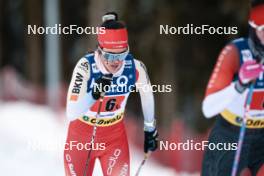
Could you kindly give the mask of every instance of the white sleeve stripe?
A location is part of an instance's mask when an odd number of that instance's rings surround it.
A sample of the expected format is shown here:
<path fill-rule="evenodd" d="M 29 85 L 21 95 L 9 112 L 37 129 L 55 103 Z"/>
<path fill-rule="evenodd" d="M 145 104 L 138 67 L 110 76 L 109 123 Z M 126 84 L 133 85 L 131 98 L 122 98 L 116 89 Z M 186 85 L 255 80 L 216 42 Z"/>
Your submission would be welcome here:
<path fill-rule="evenodd" d="M 224 89 L 212 94 L 208 95 L 204 100 L 202 104 L 202 110 L 205 117 L 209 118 L 214 116 L 222 112 L 234 99 L 235 98 L 240 95 L 235 89 L 235 84 L 233 83 L 231 83 L 228 87 L 224 88 Z"/>

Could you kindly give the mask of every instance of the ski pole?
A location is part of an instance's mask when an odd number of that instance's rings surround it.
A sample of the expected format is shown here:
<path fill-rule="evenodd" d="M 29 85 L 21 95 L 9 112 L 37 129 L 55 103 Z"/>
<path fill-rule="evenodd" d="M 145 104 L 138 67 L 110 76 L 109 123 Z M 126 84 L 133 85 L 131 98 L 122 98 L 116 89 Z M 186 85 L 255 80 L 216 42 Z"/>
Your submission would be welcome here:
<path fill-rule="evenodd" d="M 253 92 L 256 80 L 254 80 L 251 84 L 249 90 L 247 98 L 245 107 L 245 111 L 243 119 L 240 130 L 238 142 L 238 146 L 237 151 L 236 151 L 234 160 L 232 168 L 232 172 L 231 176 L 236 176 L 239 164 L 241 152 L 244 139 L 246 130 L 246 124 L 248 116 L 248 114 L 250 110 L 250 105 L 252 100 Z M 262 59 L 260 63 L 261 64 L 263 64 L 264 63 L 264 59 Z"/>
<path fill-rule="evenodd" d="M 105 94 L 105 92 L 101 92 L 99 100 L 99 103 L 97 113 L 95 117 L 96 120 L 94 124 L 93 125 L 93 131 L 90 144 L 93 145 L 95 139 L 97 127 L 97 122 L 100 115 L 101 109 L 101 108 Z M 89 161 L 90 163 L 92 149 L 90 149 L 88 153 L 87 159 L 85 165 L 84 172 L 83 176 L 87 176 L 86 175 L 88 171 Z M 104 77 L 104 79 L 112 80 L 112 76 L 114 75 L 110 74 L 102 77 Z"/>
<path fill-rule="evenodd" d="M 144 154 L 144 158 L 141 162 L 140 166 L 139 166 L 137 171 L 135 175 L 135 176 L 139 176 L 139 174 L 142 168 L 146 161 L 149 157 L 151 153 L 149 152 Z"/>
<path fill-rule="evenodd" d="M 238 168 L 240 157 L 241 152 L 244 139 L 246 128 L 246 123 L 248 115 L 248 113 L 250 109 L 250 105 L 252 97 L 253 92 L 254 84 L 251 84 L 250 87 L 246 103 L 246 107 L 245 114 L 243 118 L 242 124 L 240 130 L 238 142 L 238 146 L 237 151 L 236 151 L 234 160 L 232 168 L 232 176 L 236 176 L 236 175 Z"/>
<path fill-rule="evenodd" d="M 95 139 L 97 127 L 97 120 L 100 115 L 101 108 L 103 100 L 105 93 L 103 92 L 99 100 L 99 104 L 96 116 L 96 118 L 95 116 L 96 120 L 93 126 L 93 131 L 90 144 L 93 145 Z M 88 169 L 89 161 L 90 163 L 92 149 L 90 149 L 88 153 L 87 159 L 85 165 L 84 173 L 83 176 L 86 176 Z"/>

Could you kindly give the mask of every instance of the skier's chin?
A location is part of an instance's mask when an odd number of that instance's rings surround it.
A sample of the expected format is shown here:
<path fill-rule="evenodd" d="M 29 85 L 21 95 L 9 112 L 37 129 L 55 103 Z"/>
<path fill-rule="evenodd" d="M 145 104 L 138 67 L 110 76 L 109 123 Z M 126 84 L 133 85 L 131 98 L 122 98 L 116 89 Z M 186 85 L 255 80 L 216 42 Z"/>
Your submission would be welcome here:
<path fill-rule="evenodd" d="M 118 72 L 121 67 L 123 63 L 121 62 L 119 63 L 106 63 L 106 65 L 105 65 L 108 71 L 113 74 L 117 72 Z"/>
<path fill-rule="evenodd" d="M 108 71 L 113 74 L 117 72 L 120 68 L 120 66 L 110 66 L 109 68 L 108 66 Z"/>

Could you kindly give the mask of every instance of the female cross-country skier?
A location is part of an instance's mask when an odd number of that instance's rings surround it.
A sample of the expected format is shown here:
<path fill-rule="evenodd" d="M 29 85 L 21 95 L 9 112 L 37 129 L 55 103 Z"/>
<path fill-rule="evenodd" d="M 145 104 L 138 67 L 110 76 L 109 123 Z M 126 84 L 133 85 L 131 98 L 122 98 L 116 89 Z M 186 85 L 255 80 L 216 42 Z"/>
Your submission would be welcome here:
<path fill-rule="evenodd" d="M 203 113 L 207 118 L 216 117 L 216 122 L 209 136 L 209 142 L 214 144 L 219 147 L 209 149 L 209 146 L 205 152 L 202 169 L 202 176 L 226 176 L 231 175 L 232 166 L 234 161 L 241 124 L 245 114 L 245 106 L 250 84 L 254 83 L 253 96 L 250 105 L 250 110 L 248 113 L 246 124 L 246 130 L 238 166 L 238 176 L 244 168 L 248 168 L 253 176 L 257 175 L 258 172 L 264 163 L 264 71 L 262 62 L 264 58 L 264 0 L 253 1 L 250 12 L 249 23 L 249 37 L 236 39 L 224 47 L 219 56 L 206 90 L 206 95 L 203 101 Z"/>
<path fill-rule="evenodd" d="M 129 53 L 128 36 L 126 27 L 122 22 L 118 21 L 117 13 L 111 12 L 106 14 L 102 17 L 103 21 L 101 25 L 103 30 L 98 34 L 98 47 L 92 54 L 88 54 L 81 58 L 75 67 L 72 77 L 68 92 L 66 110 L 68 119 L 70 120 L 67 139 L 64 152 L 64 161 L 65 171 L 67 176 L 83 176 L 85 172 L 87 176 L 92 176 L 95 160 L 98 157 L 104 176 L 130 176 L 130 163 L 128 143 L 123 120 L 126 103 L 131 90 L 136 87 L 140 94 L 142 107 L 144 116 L 144 134 L 145 132 L 144 152 L 155 151 L 157 147 L 157 131 L 155 126 L 154 109 L 154 98 L 151 89 L 151 85 L 144 64 L 135 58 Z M 91 139 L 94 127 L 95 122 L 97 129 L 95 136 L 95 141 L 91 144 Z M 99 118 L 97 112 L 100 104 L 101 97 L 103 95 Z M 91 155 L 88 161 L 88 168 L 85 167 L 88 157 L 89 150 L 92 150 Z"/>

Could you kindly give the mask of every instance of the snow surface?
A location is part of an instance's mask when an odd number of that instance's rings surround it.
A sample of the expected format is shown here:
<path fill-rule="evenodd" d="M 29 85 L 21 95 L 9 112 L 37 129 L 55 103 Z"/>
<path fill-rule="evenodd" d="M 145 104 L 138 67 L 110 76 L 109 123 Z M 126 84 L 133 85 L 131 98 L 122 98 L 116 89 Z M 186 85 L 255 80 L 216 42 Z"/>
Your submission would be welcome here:
<path fill-rule="evenodd" d="M 63 123 L 59 121 L 57 116 L 63 115 L 54 112 L 45 106 L 36 105 L 25 102 L 18 102 L 6 103 L 0 102 L 0 139 L 2 140 L 0 143 L 0 161 L 1 175 L 6 176 L 64 176 L 63 157 L 63 145 L 66 138 L 67 130 L 67 122 Z M 173 169 L 162 166 L 150 158 L 143 167 L 140 176 L 149 176 L 151 175 L 156 176 L 160 175 L 167 176 L 191 176 L 191 174 L 183 173 L 176 173 Z M 131 175 L 133 176 L 143 158 L 143 153 L 132 146 L 130 146 L 131 158 Z M 100 164 L 97 160 L 93 176 L 101 176 L 102 174 Z"/>

